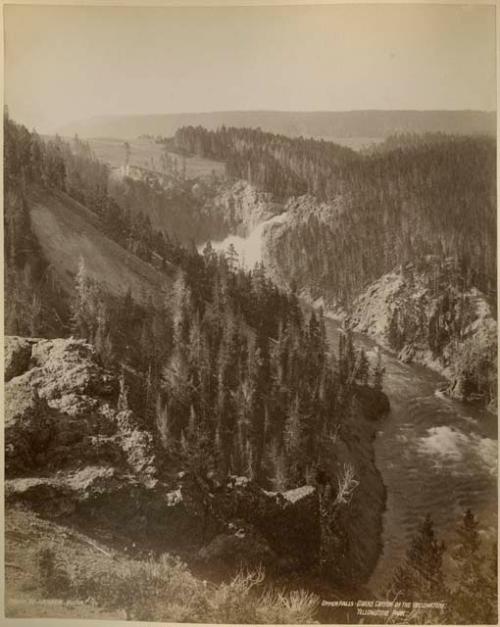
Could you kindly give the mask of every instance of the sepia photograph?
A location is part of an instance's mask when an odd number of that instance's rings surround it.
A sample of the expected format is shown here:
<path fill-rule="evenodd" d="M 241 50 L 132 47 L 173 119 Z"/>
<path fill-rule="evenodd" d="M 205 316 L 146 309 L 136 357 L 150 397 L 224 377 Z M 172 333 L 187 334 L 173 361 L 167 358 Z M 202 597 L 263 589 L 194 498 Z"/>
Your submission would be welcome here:
<path fill-rule="evenodd" d="M 3 163 L 4 364 L 3 565 L 5 625 L 94 621 L 209 624 L 369 624 L 498 625 L 497 220 L 497 44 L 495 3 L 406 3 L 240 4 L 221 1 L 218 5 L 4 4 Z"/>

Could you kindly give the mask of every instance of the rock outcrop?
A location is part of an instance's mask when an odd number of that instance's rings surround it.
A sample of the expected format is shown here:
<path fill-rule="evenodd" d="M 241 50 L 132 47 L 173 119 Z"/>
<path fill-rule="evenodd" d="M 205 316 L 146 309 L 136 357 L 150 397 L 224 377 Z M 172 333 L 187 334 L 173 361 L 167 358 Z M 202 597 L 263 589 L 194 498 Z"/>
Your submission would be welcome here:
<path fill-rule="evenodd" d="M 7 338 L 4 349 L 5 349 L 4 364 L 4 380 L 7 381 L 25 372 L 28 370 L 31 357 L 32 347 L 34 341 L 16 336 Z"/>
<path fill-rule="evenodd" d="M 443 278 L 438 289 L 430 281 L 432 265 L 429 261 L 429 267 L 419 272 L 410 264 L 400 270 L 384 275 L 365 289 L 356 300 L 346 322 L 352 330 L 370 335 L 382 346 L 395 352 L 403 363 L 420 363 L 442 374 L 450 382 L 444 390 L 453 398 L 463 401 L 479 401 L 492 406 L 496 404 L 496 372 L 497 326 L 491 306 L 484 295 L 474 288 L 462 292 Z"/>
<path fill-rule="evenodd" d="M 157 472 L 153 439 L 145 424 L 127 408 L 119 406 L 119 383 L 117 377 L 100 366 L 94 348 L 82 341 L 72 339 L 38 340 L 6 337 L 5 427 L 6 477 L 38 475 L 59 471 L 69 472 L 89 465 L 106 464 L 125 473 L 133 473 L 144 480 L 153 479 Z"/>

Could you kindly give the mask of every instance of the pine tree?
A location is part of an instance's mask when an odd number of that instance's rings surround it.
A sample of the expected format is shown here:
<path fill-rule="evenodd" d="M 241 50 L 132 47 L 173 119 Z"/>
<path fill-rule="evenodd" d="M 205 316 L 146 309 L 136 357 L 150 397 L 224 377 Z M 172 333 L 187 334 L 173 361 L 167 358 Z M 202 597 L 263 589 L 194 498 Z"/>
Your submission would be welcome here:
<path fill-rule="evenodd" d="M 205 261 L 205 265 L 209 268 L 213 270 L 216 266 L 217 262 L 217 254 L 214 249 L 212 245 L 210 240 L 208 240 L 202 252 Z"/>
<path fill-rule="evenodd" d="M 161 394 L 158 394 L 156 400 L 156 410 L 155 412 L 157 429 L 160 436 L 160 440 L 164 450 L 167 451 L 170 445 L 170 428 L 167 404 L 162 402 Z"/>
<path fill-rule="evenodd" d="M 442 567 L 444 543 L 438 541 L 435 536 L 433 523 L 429 514 L 420 525 L 406 553 L 404 564 L 395 571 L 388 591 L 390 598 L 408 601 L 443 601 L 446 592 Z"/>
<path fill-rule="evenodd" d="M 398 351 L 403 348 L 404 342 L 404 338 L 401 331 L 400 326 L 400 314 L 399 309 L 396 308 L 392 313 L 389 323 L 387 334 L 387 339 L 390 345 L 394 350 Z"/>
<path fill-rule="evenodd" d="M 373 388 L 378 391 L 382 391 L 383 385 L 383 380 L 385 369 L 382 364 L 382 358 L 381 351 L 377 349 L 376 363 L 373 372 L 372 378 L 373 384 Z"/>
<path fill-rule="evenodd" d="M 252 478 L 256 479 L 260 477 L 265 441 L 265 422 L 266 404 L 270 383 L 270 363 L 269 342 L 262 326 L 258 331 L 256 338 L 249 351 L 247 376 L 250 388 L 248 413 L 250 425 L 249 441 L 251 449 L 251 456 Z"/>
<path fill-rule="evenodd" d="M 303 462 L 304 450 L 304 431 L 303 418 L 300 412 L 300 402 L 298 394 L 291 404 L 287 418 L 285 422 L 283 438 L 286 455 L 288 462 L 288 475 L 291 482 L 296 485 L 301 483 L 303 479 L 303 474 L 304 466 Z"/>
<path fill-rule="evenodd" d="M 115 358 L 114 349 L 109 326 L 110 322 L 109 317 L 109 313 L 104 302 L 101 301 L 98 305 L 97 312 L 97 326 L 93 340 L 97 352 L 102 362 L 106 367 L 112 364 Z"/>
<path fill-rule="evenodd" d="M 273 472 L 273 476 L 272 480 L 274 489 L 278 491 L 282 491 L 286 490 L 288 486 L 288 482 L 286 458 L 283 450 L 281 450 L 276 440 L 273 440 L 270 449 L 270 456 Z"/>
<path fill-rule="evenodd" d="M 229 467 L 231 452 L 233 448 L 233 439 L 235 430 L 237 413 L 234 400 L 239 382 L 239 333 L 236 321 L 231 317 L 226 317 L 219 353 L 218 364 L 218 390 L 217 419 L 221 449 L 219 453 L 222 464 L 221 469 L 224 475 Z"/>
<path fill-rule="evenodd" d="M 467 510 L 464 515 L 460 524 L 457 529 L 459 543 L 454 552 L 454 557 L 457 563 L 458 581 L 457 585 L 449 595 L 446 612 L 446 620 L 451 623 L 458 624 L 489 624 L 496 623 L 497 615 L 497 601 L 496 568 L 490 569 L 489 565 L 481 551 L 481 545 L 477 520 L 471 510 Z"/>
<path fill-rule="evenodd" d="M 237 251 L 233 243 L 231 243 L 226 251 L 225 255 L 228 265 L 230 271 L 234 273 L 237 269 L 239 261 L 239 256 Z"/>
<path fill-rule="evenodd" d="M 72 317 L 71 324 L 73 333 L 77 336 L 91 341 L 93 338 L 93 322 L 90 318 L 90 302 L 92 298 L 92 285 L 87 273 L 86 266 L 84 259 L 80 257 L 79 265 L 75 280 L 75 294 L 72 306 Z"/>
<path fill-rule="evenodd" d="M 356 374 L 355 376 L 357 380 L 362 385 L 367 385 L 368 381 L 369 373 L 369 363 L 364 350 L 360 349 L 357 356 L 356 370 Z"/>

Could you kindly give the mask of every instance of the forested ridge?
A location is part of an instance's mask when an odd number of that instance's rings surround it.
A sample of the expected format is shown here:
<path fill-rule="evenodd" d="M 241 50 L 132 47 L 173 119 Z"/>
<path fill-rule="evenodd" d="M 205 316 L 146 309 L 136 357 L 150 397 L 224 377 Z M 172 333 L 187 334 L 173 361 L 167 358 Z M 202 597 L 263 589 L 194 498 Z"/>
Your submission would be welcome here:
<path fill-rule="evenodd" d="M 330 142 L 299 138 L 293 139 L 252 129 L 222 128 L 216 131 L 189 127 L 179 130 L 166 145 L 180 151 L 225 160 L 229 177 L 244 178 L 282 200 L 307 194 L 317 202 L 340 203 L 343 211 L 332 211 L 332 215 L 316 215 L 313 208 L 304 220 L 301 204 L 291 214 L 291 219 L 274 251 L 280 271 L 290 280 L 325 291 L 343 304 L 348 304 L 366 284 L 401 264 L 422 261 L 425 256 L 434 254 L 441 258 L 453 257 L 461 280 L 467 286 L 474 285 L 486 293 L 496 291 L 495 141 L 491 138 L 455 136 L 436 134 L 419 136 L 402 135 L 391 138 L 379 149 L 367 154 L 359 154 Z"/>

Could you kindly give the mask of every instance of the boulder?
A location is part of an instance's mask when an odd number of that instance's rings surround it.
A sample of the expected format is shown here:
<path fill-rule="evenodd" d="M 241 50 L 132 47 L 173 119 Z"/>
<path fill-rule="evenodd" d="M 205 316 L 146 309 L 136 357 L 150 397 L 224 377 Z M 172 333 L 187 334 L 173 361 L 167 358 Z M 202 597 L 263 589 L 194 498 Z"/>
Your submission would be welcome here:
<path fill-rule="evenodd" d="M 376 421 L 389 413 L 390 409 L 390 403 L 388 397 L 383 391 L 374 389 L 373 387 L 357 385 L 355 388 L 354 403 L 358 408 L 361 416 L 370 420 Z"/>
<path fill-rule="evenodd" d="M 32 346 L 32 364 L 36 367 L 33 371 L 32 384 L 39 388 L 40 396 L 47 399 L 51 405 L 69 414 L 76 414 L 81 412 L 80 402 L 96 405 L 99 399 L 103 399 L 116 402 L 119 390 L 119 386 L 117 378 L 103 369 L 99 363 L 94 347 L 82 340 L 71 339 L 40 340 Z"/>
<path fill-rule="evenodd" d="M 47 405 L 38 395 L 36 389 L 32 388 L 27 381 L 15 377 L 5 385 L 4 393 L 5 405 L 5 428 L 4 432 L 5 442 L 5 471 L 7 477 L 27 473 L 32 470 L 43 468 L 47 462 L 47 456 L 54 433 L 53 417 L 50 409 Z"/>
<path fill-rule="evenodd" d="M 408 364 L 412 363 L 413 359 L 414 359 L 416 350 L 413 344 L 406 344 L 400 351 L 398 355 L 398 359 L 404 364 Z"/>
<path fill-rule="evenodd" d="M 28 339 L 15 336 L 6 336 L 4 346 L 4 379 L 6 382 L 28 370 L 31 358 L 32 346 L 32 342 Z"/>
<path fill-rule="evenodd" d="M 22 505 L 49 519 L 64 519 L 64 523 L 85 529 L 88 535 L 106 539 L 111 544 L 117 543 L 130 547 L 130 551 L 138 554 L 173 552 L 188 560 L 196 556 L 201 547 L 223 531 L 225 527 L 212 525 L 211 513 L 191 507 L 178 490 L 170 491 L 162 482 L 145 482 L 141 478 L 122 472 L 115 467 L 97 464 L 69 472 L 60 472 L 44 477 L 22 477 L 6 480 L 5 499 L 8 506 Z"/>
<path fill-rule="evenodd" d="M 201 565 L 208 565 L 211 572 L 221 577 L 233 575 L 242 569 L 252 569 L 263 567 L 268 571 L 276 566 L 277 557 L 262 534 L 250 526 L 242 526 L 232 533 L 228 532 L 217 535 L 214 539 L 200 550 L 198 555 Z"/>
<path fill-rule="evenodd" d="M 314 487 L 306 486 L 287 492 L 268 492 L 254 482 L 242 477 L 232 477 L 223 488 L 214 494 L 213 504 L 222 519 L 228 521 L 243 521 L 262 534 L 273 553 L 277 555 L 283 567 L 304 570 L 313 567 L 318 558 L 321 540 L 318 493 Z"/>
<path fill-rule="evenodd" d="M 63 469 L 67 472 L 97 463 L 109 463 L 121 471 L 135 474 L 145 480 L 152 480 L 157 473 L 155 446 L 152 434 L 146 429 L 141 419 L 131 411 L 121 408 L 118 401 L 119 385 L 117 376 L 107 371 L 100 365 L 94 348 L 82 340 L 69 339 L 41 340 L 29 339 L 23 343 L 20 338 L 7 338 L 6 344 L 12 347 L 11 354 L 30 351 L 29 363 L 21 368 L 19 359 L 17 368 L 10 371 L 20 373 L 5 384 L 5 401 L 6 474 L 8 478 L 31 473 L 42 474 Z"/>

